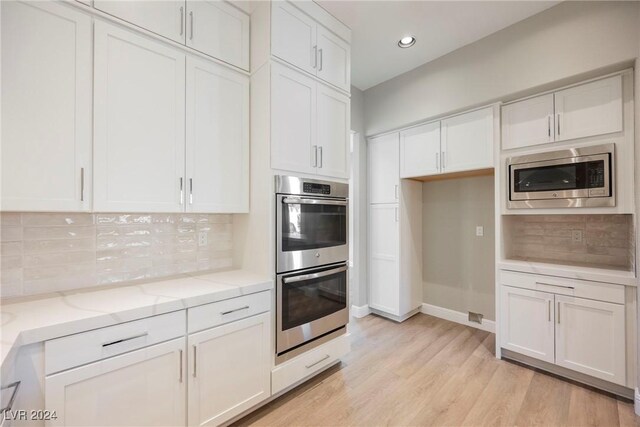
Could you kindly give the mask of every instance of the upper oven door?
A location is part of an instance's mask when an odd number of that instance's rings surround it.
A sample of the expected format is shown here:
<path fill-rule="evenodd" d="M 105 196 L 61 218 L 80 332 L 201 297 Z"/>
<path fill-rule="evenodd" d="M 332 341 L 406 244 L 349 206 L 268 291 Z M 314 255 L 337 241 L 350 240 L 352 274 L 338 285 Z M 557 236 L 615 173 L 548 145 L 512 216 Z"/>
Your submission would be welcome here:
<path fill-rule="evenodd" d="M 611 166 L 610 153 L 590 156 L 582 156 L 544 161 L 510 165 L 510 200 L 515 201 L 555 199 L 575 199 L 595 197 L 611 197 Z"/>
<path fill-rule="evenodd" d="M 294 196 L 277 194 L 277 208 L 277 260 L 276 264 L 278 273 L 346 261 L 348 257 L 348 203 L 346 199 L 332 199 L 316 197 Z"/>

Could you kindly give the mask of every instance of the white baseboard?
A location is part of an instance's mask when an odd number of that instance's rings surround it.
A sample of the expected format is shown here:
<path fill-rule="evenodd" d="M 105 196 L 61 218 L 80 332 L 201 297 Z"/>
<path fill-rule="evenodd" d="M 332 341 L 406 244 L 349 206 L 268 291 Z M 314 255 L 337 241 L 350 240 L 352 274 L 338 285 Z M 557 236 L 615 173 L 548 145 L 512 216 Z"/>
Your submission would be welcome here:
<path fill-rule="evenodd" d="M 421 310 L 422 313 L 447 320 L 482 330 L 493 333 L 495 333 L 495 321 L 483 319 L 481 324 L 474 322 L 470 322 L 468 319 L 468 314 L 445 308 L 425 303 L 423 303 Z"/>
<path fill-rule="evenodd" d="M 358 306 L 352 305 L 351 308 L 351 315 L 357 318 L 361 318 L 366 316 L 370 314 L 371 313 L 370 309 L 368 305 Z"/>
<path fill-rule="evenodd" d="M 640 391 L 637 387 L 635 390 L 634 397 L 634 411 L 636 415 L 640 416 Z"/>

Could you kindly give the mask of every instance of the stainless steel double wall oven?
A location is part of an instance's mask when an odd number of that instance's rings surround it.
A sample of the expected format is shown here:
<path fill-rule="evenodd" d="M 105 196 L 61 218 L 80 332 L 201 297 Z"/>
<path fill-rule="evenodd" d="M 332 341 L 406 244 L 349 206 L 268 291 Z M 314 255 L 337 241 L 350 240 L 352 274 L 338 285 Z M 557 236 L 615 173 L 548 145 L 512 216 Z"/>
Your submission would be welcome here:
<path fill-rule="evenodd" d="M 277 361 L 283 361 L 345 332 L 348 321 L 348 191 L 348 184 L 285 176 L 276 176 L 276 265 L 277 281 L 276 298 L 277 320 L 276 343 Z"/>

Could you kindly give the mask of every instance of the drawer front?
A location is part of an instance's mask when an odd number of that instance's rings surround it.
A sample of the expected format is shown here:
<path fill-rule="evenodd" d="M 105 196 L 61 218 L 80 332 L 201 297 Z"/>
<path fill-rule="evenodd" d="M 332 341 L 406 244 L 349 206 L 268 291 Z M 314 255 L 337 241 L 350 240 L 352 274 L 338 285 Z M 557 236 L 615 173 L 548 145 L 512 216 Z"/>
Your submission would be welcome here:
<path fill-rule="evenodd" d="M 188 309 L 188 332 L 192 333 L 248 317 L 265 312 L 270 311 L 271 307 L 271 291 L 265 291 L 257 293 L 221 301 L 200 306 Z"/>
<path fill-rule="evenodd" d="M 342 335 L 324 344 L 278 366 L 272 372 L 272 396 L 304 379 L 309 377 L 334 363 L 340 358 L 350 351 L 349 337 L 346 335 Z"/>
<path fill-rule="evenodd" d="M 534 290 L 538 291 L 584 298 L 621 304 L 625 304 L 625 287 L 621 285 L 564 278 L 503 270 L 500 270 L 500 284 L 503 285 Z"/>
<path fill-rule="evenodd" d="M 45 371 L 46 375 L 124 353 L 185 335 L 186 329 L 186 319 L 185 310 L 174 312 L 142 319 L 51 340 L 45 342 Z"/>

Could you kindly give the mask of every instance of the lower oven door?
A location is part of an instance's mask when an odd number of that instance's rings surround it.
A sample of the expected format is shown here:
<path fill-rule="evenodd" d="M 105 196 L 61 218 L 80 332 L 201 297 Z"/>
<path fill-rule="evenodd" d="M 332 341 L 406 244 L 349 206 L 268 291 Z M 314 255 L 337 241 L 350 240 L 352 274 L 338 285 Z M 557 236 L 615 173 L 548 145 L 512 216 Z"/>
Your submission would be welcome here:
<path fill-rule="evenodd" d="M 277 330 L 276 345 L 278 354 L 282 353 L 337 329 L 348 323 L 347 295 L 348 291 L 348 269 L 346 264 L 296 272 L 277 276 Z"/>

